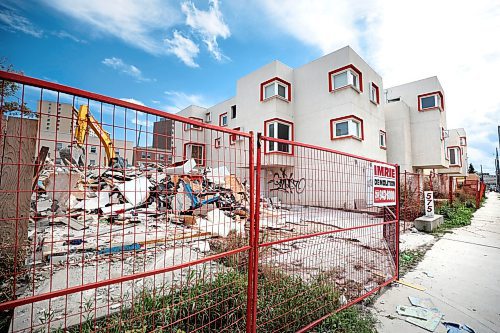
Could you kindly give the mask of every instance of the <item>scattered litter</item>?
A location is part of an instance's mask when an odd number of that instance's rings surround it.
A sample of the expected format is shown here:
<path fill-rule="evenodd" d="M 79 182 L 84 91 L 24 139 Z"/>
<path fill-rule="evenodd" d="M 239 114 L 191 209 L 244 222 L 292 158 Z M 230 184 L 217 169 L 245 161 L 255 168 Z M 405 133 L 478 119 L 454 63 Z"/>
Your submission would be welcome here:
<path fill-rule="evenodd" d="M 435 307 L 431 299 L 429 298 L 421 298 L 410 296 L 408 297 L 410 302 L 413 306 L 415 306 L 430 309 L 431 309 Z"/>
<path fill-rule="evenodd" d="M 421 291 L 425 291 L 427 289 L 421 286 L 417 285 L 416 285 L 406 282 L 402 280 L 396 280 L 397 283 L 401 284 L 414 289 Z"/>
<path fill-rule="evenodd" d="M 465 324 L 463 325 L 455 323 L 447 322 L 442 322 L 442 323 L 447 329 L 447 333 L 475 333 L 475 331 L 473 329 L 466 325 Z"/>
<path fill-rule="evenodd" d="M 406 321 L 423 328 L 431 332 L 435 330 L 439 323 L 443 315 L 438 311 L 433 311 L 429 309 L 413 306 L 409 306 L 397 305 L 397 313 L 401 315 L 406 317 Z"/>
<path fill-rule="evenodd" d="M 123 252 L 140 250 L 139 249 L 141 248 L 140 244 L 136 243 L 132 243 L 134 244 L 115 246 L 98 251 L 98 254 L 111 254 Z"/>

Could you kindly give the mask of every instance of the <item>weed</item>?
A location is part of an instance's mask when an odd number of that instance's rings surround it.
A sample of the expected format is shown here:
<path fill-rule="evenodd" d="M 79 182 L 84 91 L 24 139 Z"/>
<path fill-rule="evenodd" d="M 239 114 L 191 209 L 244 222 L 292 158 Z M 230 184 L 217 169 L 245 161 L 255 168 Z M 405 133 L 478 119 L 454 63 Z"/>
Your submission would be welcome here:
<path fill-rule="evenodd" d="M 404 276 L 407 272 L 416 267 L 418 263 L 422 260 L 425 254 L 426 250 L 424 249 L 417 249 L 413 250 L 407 250 L 400 252 L 399 265 L 399 272 L 400 276 Z"/>
<path fill-rule="evenodd" d="M 443 232 L 449 229 L 470 225 L 471 221 L 475 208 L 466 202 L 464 203 L 459 202 L 455 202 L 452 204 L 445 204 L 439 207 L 436 212 L 438 214 L 443 215 L 444 219 L 444 223 L 438 228 L 437 232 Z"/>

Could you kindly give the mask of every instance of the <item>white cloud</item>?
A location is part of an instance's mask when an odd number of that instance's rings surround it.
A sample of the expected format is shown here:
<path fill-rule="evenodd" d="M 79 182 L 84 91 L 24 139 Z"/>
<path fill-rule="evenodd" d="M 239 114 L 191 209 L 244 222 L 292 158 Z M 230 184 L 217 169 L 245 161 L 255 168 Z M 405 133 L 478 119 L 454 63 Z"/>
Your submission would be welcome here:
<path fill-rule="evenodd" d="M 493 142 L 479 144 L 486 133 L 496 132 L 496 127 L 500 122 L 500 105 L 496 72 L 500 74 L 500 43 L 494 42 L 492 36 L 500 30 L 500 3 L 496 0 L 482 0 L 467 2 L 422 0 L 415 2 L 392 0 L 376 0 L 369 2 L 353 2 L 348 0 L 303 2 L 293 1 L 261 0 L 259 4 L 268 19 L 268 24 L 273 25 L 302 42 L 317 48 L 320 53 L 325 54 L 349 44 L 375 69 L 383 76 L 385 87 L 404 83 L 434 75 L 438 76 L 444 88 L 447 110 L 448 128 L 465 127 L 468 137 L 468 143 L 472 148 L 469 153 L 470 161 L 474 164 L 491 164 L 491 160 L 485 160 L 494 150 Z M 491 126 L 480 126 L 485 119 Z"/>
<path fill-rule="evenodd" d="M 2 6 L 0 10 L 0 19 L 1 29 L 12 32 L 21 32 L 32 36 L 40 39 L 43 35 L 43 30 L 38 28 L 28 19 L 15 13 L 14 11 Z"/>
<path fill-rule="evenodd" d="M 73 35 L 65 31 L 61 30 L 62 31 L 56 31 L 52 32 L 53 35 L 61 39 L 68 39 L 78 43 L 87 43 L 87 41 L 80 39 Z"/>
<path fill-rule="evenodd" d="M 142 1 L 128 0 L 107 1 L 95 0 L 88 0 L 84 1 L 74 0 L 44 0 L 45 4 L 62 13 L 69 16 L 78 21 L 83 23 L 82 27 L 89 27 L 98 32 L 116 37 L 133 46 L 155 55 L 164 54 L 165 52 L 161 39 L 158 35 L 163 34 L 172 26 L 180 22 L 180 15 L 179 11 L 166 2 L 161 0 L 146 0 Z"/>
<path fill-rule="evenodd" d="M 208 50 L 216 60 L 220 61 L 227 58 L 223 54 L 219 48 L 217 40 L 218 37 L 225 39 L 231 36 L 230 30 L 224 21 L 222 13 L 220 10 L 218 0 L 209 0 L 209 9 L 206 11 L 200 10 L 190 1 L 182 3 L 181 7 L 182 11 L 186 16 L 186 25 L 192 28 L 195 32 L 200 34 L 204 43 L 206 44 Z"/>
<path fill-rule="evenodd" d="M 165 39 L 165 43 L 167 44 L 167 48 L 168 52 L 175 55 L 185 64 L 190 67 L 194 68 L 199 66 L 193 59 L 198 55 L 199 51 L 199 47 L 190 39 L 185 37 L 178 31 L 173 31 L 173 39 Z"/>
<path fill-rule="evenodd" d="M 136 104 L 141 106 L 145 106 L 146 105 L 142 102 L 133 98 L 120 98 L 120 100 L 131 103 Z"/>
<path fill-rule="evenodd" d="M 136 67 L 136 66 L 125 63 L 122 59 L 114 57 L 110 58 L 105 58 L 102 62 L 103 64 L 121 72 L 133 77 L 138 81 L 149 82 L 147 81 L 152 81 L 152 79 L 146 78 L 143 76 L 141 70 Z"/>
<path fill-rule="evenodd" d="M 175 91 L 165 91 L 165 95 L 167 96 L 168 104 L 164 109 L 170 112 L 175 113 L 191 105 L 194 105 L 203 107 L 207 107 L 212 104 L 205 96 L 198 94 L 187 94 L 183 92 Z"/>

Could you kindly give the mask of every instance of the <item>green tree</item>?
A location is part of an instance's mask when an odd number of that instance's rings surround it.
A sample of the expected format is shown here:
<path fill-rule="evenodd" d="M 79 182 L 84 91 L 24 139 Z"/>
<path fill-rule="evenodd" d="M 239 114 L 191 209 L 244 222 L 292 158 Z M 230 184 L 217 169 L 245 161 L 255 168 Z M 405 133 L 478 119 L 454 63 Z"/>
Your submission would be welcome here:
<path fill-rule="evenodd" d="M 0 80 L 0 115 L 9 114 L 9 115 L 20 114 L 24 114 L 26 115 L 32 112 L 25 103 L 27 102 L 22 103 L 20 98 L 16 95 L 20 89 L 20 85 L 14 82 L 4 80 Z M 23 73 L 19 71 L 15 71 L 12 64 L 7 64 L 7 60 L 5 57 L 0 59 L 0 70 L 14 73 L 23 74 Z"/>
<path fill-rule="evenodd" d="M 476 172 L 473 165 L 472 164 L 472 163 L 469 165 L 468 172 L 470 174 L 476 173 Z"/>

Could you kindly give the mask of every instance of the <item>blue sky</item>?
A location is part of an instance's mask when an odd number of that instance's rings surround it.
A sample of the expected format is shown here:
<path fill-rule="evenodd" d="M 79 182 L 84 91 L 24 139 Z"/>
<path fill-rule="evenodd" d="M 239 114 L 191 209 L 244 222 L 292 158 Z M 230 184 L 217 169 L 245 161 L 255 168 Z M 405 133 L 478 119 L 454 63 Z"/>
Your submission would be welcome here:
<path fill-rule="evenodd" d="M 414 4 L 393 0 L 379 0 L 356 2 L 345 0 L 289 1 L 262 0 L 246 1 L 169 1 L 151 0 L 87 1 L 65 0 L 14 1 L 6 0 L 0 6 L 0 55 L 28 75 L 120 98 L 133 99 L 146 105 L 172 112 L 191 104 L 209 106 L 235 95 L 235 80 L 277 58 L 293 68 L 349 44 L 376 70 L 383 76 L 386 87 L 435 75 L 439 77 L 446 94 L 448 127 L 465 127 L 468 135 L 469 157 L 476 168 L 482 163 L 485 170 L 492 171 L 494 147 L 497 143 L 496 127 L 500 122 L 500 101 L 496 77 L 484 73 L 500 73 L 500 45 L 483 32 L 488 31 L 494 36 L 500 33 L 500 6 L 496 0 L 481 0 L 461 5 L 456 2 L 424 0 Z"/>

